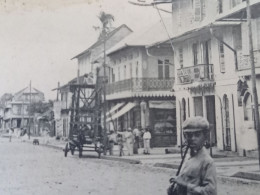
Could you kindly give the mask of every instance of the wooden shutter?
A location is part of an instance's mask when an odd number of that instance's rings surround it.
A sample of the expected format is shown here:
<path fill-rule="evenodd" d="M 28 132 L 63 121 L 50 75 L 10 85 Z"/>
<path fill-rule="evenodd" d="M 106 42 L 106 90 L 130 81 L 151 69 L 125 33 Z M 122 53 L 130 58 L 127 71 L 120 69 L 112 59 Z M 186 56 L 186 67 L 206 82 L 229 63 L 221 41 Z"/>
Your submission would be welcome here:
<path fill-rule="evenodd" d="M 201 14 L 202 11 L 201 6 L 201 0 L 194 0 L 194 20 L 197 21 L 201 21 L 202 12 Z"/>

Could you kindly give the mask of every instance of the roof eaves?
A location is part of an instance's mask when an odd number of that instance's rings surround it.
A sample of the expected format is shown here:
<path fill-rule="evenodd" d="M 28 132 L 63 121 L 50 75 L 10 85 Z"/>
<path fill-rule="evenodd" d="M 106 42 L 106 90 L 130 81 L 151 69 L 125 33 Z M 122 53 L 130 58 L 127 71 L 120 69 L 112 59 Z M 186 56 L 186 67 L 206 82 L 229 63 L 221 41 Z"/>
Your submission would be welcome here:
<path fill-rule="evenodd" d="M 91 52 L 91 49 L 99 45 L 100 43 L 101 45 L 104 41 L 104 39 L 99 39 L 101 40 L 98 40 L 87 49 L 79 54 L 72 58 L 70 59 L 72 60 L 79 57 L 84 54 L 89 53 L 87 52 Z M 123 24 L 121 25 L 113 30 L 114 31 L 109 32 L 106 39 L 109 39 L 111 37 L 123 27 L 125 27 L 132 32 L 133 32 L 132 29 L 131 29 L 125 24 Z"/>

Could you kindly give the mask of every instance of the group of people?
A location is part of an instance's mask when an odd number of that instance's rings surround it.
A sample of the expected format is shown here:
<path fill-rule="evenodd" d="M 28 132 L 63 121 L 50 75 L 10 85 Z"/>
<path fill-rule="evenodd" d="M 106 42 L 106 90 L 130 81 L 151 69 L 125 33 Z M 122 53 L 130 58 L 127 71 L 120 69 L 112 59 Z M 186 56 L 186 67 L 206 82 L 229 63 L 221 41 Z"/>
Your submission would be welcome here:
<path fill-rule="evenodd" d="M 112 130 L 111 130 L 109 136 L 108 134 L 109 148 L 110 155 L 113 155 L 113 152 L 114 144 L 118 143 L 119 147 L 119 154 L 120 156 L 124 155 L 123 151 L 123 147 L 126 146 L 127 150 L 127 155 L 132 156 L 130 155 L 137 154 L 138 154 L 138 148 L 142 147 L 143 144 L 144 148 L 144 154 L 150 154 L 150 146 L 151 134 L 148 128 L 141 130 L 137 127 L 136 126 L 133 130 L 129 128 L 125 131 L 117 132 L 117 133 Z"/>

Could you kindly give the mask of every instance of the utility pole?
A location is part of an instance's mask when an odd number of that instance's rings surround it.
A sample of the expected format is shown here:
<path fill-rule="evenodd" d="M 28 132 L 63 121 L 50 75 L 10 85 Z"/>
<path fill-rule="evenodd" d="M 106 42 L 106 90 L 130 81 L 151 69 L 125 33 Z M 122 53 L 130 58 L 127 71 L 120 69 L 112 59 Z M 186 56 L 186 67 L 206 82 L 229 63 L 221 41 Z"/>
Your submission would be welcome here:
<path fill-rule="evenodd" d="M 258 150 L 259 164 L 259 169 L 260 167 L 260 130 L 259 117 L 258 98 L 256 86 L 256 82 L 255 67 L 254 58 L 253 45 L 252 34 L 251 15 L 250 0 L 246 0 L 247 4 L 247 22 L 248 28 L 249 46 L 249 53 L 251 68 L 251 69 L 252 89 L 254 105 L 255 123 L 256 130 L 257 132 Z"/>
<path fill-rule="evenodd" d="M 30 141 L 30 137 L 31 123 L 31 114 L 29 111 L 29 130 L 28 135 Z M 31 110 L 31 79 L 30 81 L 30 112 Z"/>
<path fill-rule="evenodd" d="M 104 64 L 103 62 L 104 73 L 103 88 L 104 104 L 103 109 L 104 115 L 103 120 L 104 118 L 104 142 L 105 140 L 104 147 L 104 154 L 106 154 L 107 148 L 107 136 L 106 119 L 107 106 L 106 95 L 106 85 L 107 81 L 106 76 L 106 33 L 105 29 L 103 29 L 104 47 Z"/>

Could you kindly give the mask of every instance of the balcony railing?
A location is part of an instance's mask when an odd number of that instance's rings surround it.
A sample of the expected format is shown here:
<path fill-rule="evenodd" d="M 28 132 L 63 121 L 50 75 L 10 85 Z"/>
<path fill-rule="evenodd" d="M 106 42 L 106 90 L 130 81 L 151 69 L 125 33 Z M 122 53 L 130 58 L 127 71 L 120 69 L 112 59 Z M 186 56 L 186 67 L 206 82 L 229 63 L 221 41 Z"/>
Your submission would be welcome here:
<path fill-rule="evenodd" d="M 214 79 L 214 77 L 213 64 L 200 64 L 198 65 L 194 65 L 196 66 L 182 68 L 177 70 L 178 81 L 176 82 L 179 84 L 187 84 L 192 83 L 198 81 L 213 81 Z"/>
<path fill-rule="evenodd" d="M 172 89 L 174 81 L 174 78 L 165 79 L 151 78 L 130 78 L 132 79 L 128 79 L 112 83 L 108 84 L 107 87 L 107 95 L 112 94 L 127 91 L 137 92 L 140 91 L 162 91 L 167 90 L 167 91 Z"/>
<path fill-rule="evenodd" d="M 250 69 L 251 68 L 249 55 L 243 55 L 242 52 L 238 52 L 238 56 L 237 54 L 238 60 L 238 69 L 239 71 L 244 70 Z M 260 51 L 254 51 L 254 57 L 255 67 L 260 67 Z"/>

